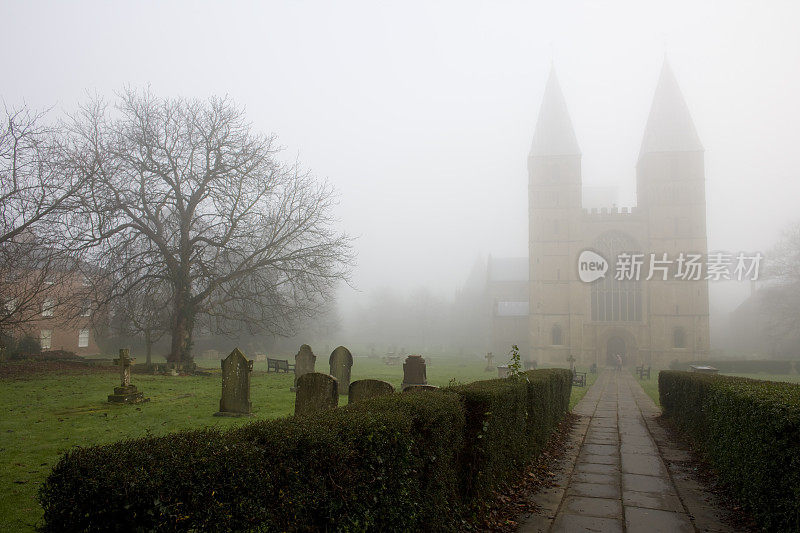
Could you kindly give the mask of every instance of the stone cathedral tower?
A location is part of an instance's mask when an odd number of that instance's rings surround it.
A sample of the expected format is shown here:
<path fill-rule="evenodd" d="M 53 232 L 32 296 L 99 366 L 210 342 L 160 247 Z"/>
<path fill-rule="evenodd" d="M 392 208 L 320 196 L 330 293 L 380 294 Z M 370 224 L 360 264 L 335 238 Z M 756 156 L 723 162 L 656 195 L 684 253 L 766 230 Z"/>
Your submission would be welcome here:
<path fill-rule="evenodd" d="M 607 365 L 618 352 L 630 364 L 644 363 L 665 366 L 673 360 L 689 361 L 707 358 L 709 350 L 708 291 L 707 281 L 678 279 L 686 264 L 678 262 L 678 257 L 702 256 L 704 262 L 707 253 L 704 164 L 703 149 L 686 104 L 669 65 L 664 62 L 645 130 L 636 169 L 638 206 L 630 208 L 583 209 L 582 202 L 581 153 L 567 108 L 554 69 L 549 75 L 528 159 L 529 199 L 528 317 L 531 360 L 562 364 L 571 356 L 584 364 Z M 588 284 L 578 278 L 578 257 L 584 249 L 594 251 L 609 261 L 607 276 Z M 620 253 L 644 257 L 640 279 L 616 279 L 616 260 Z M 658 275 L 647 281 L 652 253 L 657 261 L 666 258 Z M 494 310 L 508 308 L 507 302 L 495 301 Z M 502 345 L 505 339 L 493 338 L 493 345 Z M 495 311 L 495 323 L 504 318 Z"/>

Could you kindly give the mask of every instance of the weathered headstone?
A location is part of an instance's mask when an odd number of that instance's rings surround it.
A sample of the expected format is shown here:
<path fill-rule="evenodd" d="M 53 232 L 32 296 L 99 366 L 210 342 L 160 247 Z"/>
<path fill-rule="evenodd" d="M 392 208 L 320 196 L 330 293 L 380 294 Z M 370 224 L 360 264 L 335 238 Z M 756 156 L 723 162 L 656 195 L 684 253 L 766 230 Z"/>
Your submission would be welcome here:
<path fill-rule="evenodd" d="M 407 387 L 413 385 L 427 385 L 426 370 L 425 360 L 423 359 L 421 355 L 409 355 L 403 364 L 404 378 L 401 387 L 403 390 Z"/>
<path fill-rule="evenodd" d="M 295 357 L 295 370 L 294 368 L 295 375 L 294 384 L 291 390 L 296 392 L 297 383 L 298 379 L 304 374 L 314 372 L 315 368 L 316 357 L 309 345 L 303 344 Z"/>
<path fill-rule="evenodd" d="M 439 390 L 439 387 L 431 385 L 409 385 L 403 389 L 402 393 L 410 393 L 423 391 L 434 390 Z"/>
<path fill-rule="evenodd" d="M 113 361 L 120 367 L 120 373 L 121 387 L 114 387 L 114 394 L 108 396 L 108 401 L 114 403 L 140 403 L 149 401 L 149 398 L 144 398 L 142 392 L 138 391 L 136 387 L 131 384 L 131 366 L 135 360 L 130 358 L 129 349 L 120 349 L 119 354 L 119 358 Z"/>
<path fill-rule="evenodd" d="M 488 352 L 485 357 L 487 361 L 487 366 L 485 367 L 485 371 L 490 372 L 494 370 L 494 357 L 492 353 L 493 352 Z"/>
<path fill-rule="evenodd" d="M 499 365 L 498 367 L 497 365 L 498 374 L 498 378 L 504 378 L 508 377 L 510 371 L 508 365 Z"/>
<path fill-rule="evenodd" d="M 379 396 L 393 394 L 395 391 L 393 386 L 389 383 L 385 381 L 373 379 L 363 379 L 352 382 L 349 387 L 348 402 L 352 403 L 374 397 Z"/>
<path fill-rule="evenodd" d="M 295 404 L 295 415 L 304 415 L 324 410 L 335 409 L 338 405 L 338 384 L 336 378 L 330 375 L 314 372 L 310 372 L 298 377 Z"/>
<path fill-rule="evenodd" d="M 351 370 L 353 363 L 353 357 L 350 351 L 345 346 L 338 346 L 331 354 L 329 358 L 330 374 L 337 379 L 339 387 L 339 394 L 348 393 L 351 375 Z"/>
<path fill-rule="evenodd" d="M 221 361 L 222 375 L 222 393 L 219 411 L 213 416 L 251 416 L 252 405 L 250 399 L 250 377 L 253 367 L 253 361 L 249 361 L 239 349 L 235 348 L 226 358 Z"/>

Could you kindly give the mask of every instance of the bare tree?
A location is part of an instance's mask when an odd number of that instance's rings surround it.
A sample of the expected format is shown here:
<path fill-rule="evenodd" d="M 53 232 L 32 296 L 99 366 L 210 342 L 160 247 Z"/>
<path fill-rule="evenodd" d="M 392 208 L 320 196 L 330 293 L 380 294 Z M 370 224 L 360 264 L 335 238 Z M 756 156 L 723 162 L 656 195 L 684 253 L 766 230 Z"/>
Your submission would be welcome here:
<path fill-rule="evenodd" d="M 93 249 L 93 257 L 112 274 L 109 297 L 118 297 L 149 283 L 163 283 L 169 288 L 172 344 L 169 360 L 181 363 L 191 361 L 192 332 L 198 316 L 214 317 L 221 333 L 232 323 L 243 324 L 252 332 L 290 334 L 298 318 L 313 314 L 340 280 L 347 279 L 353 256 L 349 238 L 332 230 L 335 197 L 331 188 L 293 164 L 280 163 L 275 138 L 254 133 L 242 109 L 226 98 L 211 98 L 206 101 L 155 98 L 152 94 L 126 90 L 112 110 L 98 100 L 91 101 L 74 120 L 71 127 L 76 165 L 91 180 L 92 192 L 86 198 L 84 213 L 89 223 L 78 238 Z M 118 268 L 121 256 L 129 267 Z"/>
<path fill-rule="evenodd" d="M 789 339 L 795 342 L 800 336 L 800 223 L 795 223 L 785 229 L 781 239 L 777 244 L 766 256 L 766 267 L 764 273 L 764 277 L 768 285 L 760 292 L 761 308 L 768 316 L 766 323 L 766 329 L 773 339 Z"/>
<path fill-rule="evenodd" d="M 152 364 L 152 356 L 153 346 L 166 334 L 170 331 L 170 306 L 169 287 L 162 281 L 152 277 L 145 281 L 141 281 L 117 297 L 110 305 L 114 315 L 111 320 L 112 328 L 119 337 L 142 337 L 145 345 L 146 363 L 148 367 Z M 121 268 L 130 268 L 123 264 Z"/>
<path fill-rule="evenodd" d="M 79 260 L 71 241 L 65 237 L 75 204 L 83 183 L 81 175 L 70 171 L 71 167 L 65 164 L 63 147 L 54 131 L 44 126 L 44 115 L 24 107 L 19 109 L 4 108 L 3 124 L 0 128 L 0 299 L 0 331 L 14 331 L 35 319 L 52 307 L 62 307 L 79 296 L 72 288 Z M 62 317 L 71 316 L 75 313 L 64 313 Z"/>

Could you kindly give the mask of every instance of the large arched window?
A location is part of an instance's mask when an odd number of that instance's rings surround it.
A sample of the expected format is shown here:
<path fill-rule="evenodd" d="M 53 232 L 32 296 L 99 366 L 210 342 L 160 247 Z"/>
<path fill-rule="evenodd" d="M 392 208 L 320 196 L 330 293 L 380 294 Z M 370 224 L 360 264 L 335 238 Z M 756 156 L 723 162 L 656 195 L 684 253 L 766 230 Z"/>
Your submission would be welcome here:
<path fill-rule="evenodd" d="M 551 334 L 552 345 L 563 345 L 562 332 L 561 326 L 557 324 L 552 327 Z"/>
<path fill-rule="evenodd" d="M 602 235 L 596 242 L 594 248 L 609 262 L 609 269 L 605 276 L 592 283 L 591 292 L 591 320 L 596 321 L 618 322 L 623 321 L 642 321 L 642 297 L 641 282 L 637 280 L 616 280 L 616 263 L 618 255 L 623 252 L 630 254 L 640 253 L 638 247 L 633 239 L 621 232 L 609 232 Z"/>
<path fill-rule="evenodd" d="M 673 331 L 673 346 L 676 348 L 686 348 L 686 339 L 685 330 L 680 327 L 676 327 Z"/>

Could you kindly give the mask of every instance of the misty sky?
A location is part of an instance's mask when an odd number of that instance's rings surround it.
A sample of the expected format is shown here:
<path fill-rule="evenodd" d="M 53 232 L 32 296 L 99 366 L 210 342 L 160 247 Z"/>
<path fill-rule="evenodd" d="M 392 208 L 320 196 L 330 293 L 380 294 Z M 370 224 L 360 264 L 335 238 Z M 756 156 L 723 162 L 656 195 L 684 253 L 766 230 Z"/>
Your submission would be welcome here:
<path fill-rule="evenodd" d="M 458 2 L 68 2 L 2 2 L 0 11 L 4 35 L 0 95 L 8 105 L 55 106 L 54 115 L 71 110 L 90 92 L 110 97 L 126 84 L 151 87 L 158 96 L 227 94 L 245 107 L 257 130 L 277 133 L 289 159 L 295 158 L 336 186 L 341 196 L 339 215 L 343 229 L 357 237 L 358 264 L 353 283 L 364 292 L 385 284 L 401 289 L 423 284 L 448 297 L 463 282 L 477 254 L 527 255 L 527 155 L 550 63 L 554 61 L 582 150 L 584 185 L 619 186 L 621 206 L 634 204 L 634 168 L 651 99 L 665 51 L 679 81 L 706 150 L 709 248 L 724 250 L 767 250 L 787 223 L 800 218 L 800 2 Z M 712 286 L 712 310 L 731 306 L 747 289 L 728 297 Z"/>

